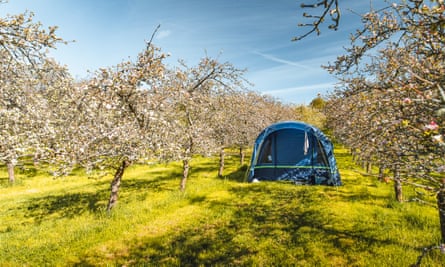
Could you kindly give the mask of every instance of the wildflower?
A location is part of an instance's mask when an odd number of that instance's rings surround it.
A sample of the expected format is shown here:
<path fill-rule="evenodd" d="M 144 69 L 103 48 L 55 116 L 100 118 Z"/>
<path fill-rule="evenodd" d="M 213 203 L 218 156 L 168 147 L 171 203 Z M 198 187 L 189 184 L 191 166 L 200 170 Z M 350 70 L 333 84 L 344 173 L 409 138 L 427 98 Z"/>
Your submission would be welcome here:
<path fill-rule="evenodd" d="M 434 143 L 437 143 L 443 145 L 444 143 L 443 136 L 439 134 L 440 135 L 436 135 L 432 136 L 432 139 Z"/>
<path fill-rule="evenodd" d="M 434 131 L 439 129 L 439 125 L 434 121 L 431 121 L 430 124 L 426 125 L 425 124 L 425 128 L 424 126 L 425 130 L 427 130 Z"/>
<path fill-rule="evenodd" d="M 408 104 L 408 105 L 412 103 L 412 102 L 411 98 L 407 97 L 408 98 L 404 98 L 403 101 L 404 104 Z"/>

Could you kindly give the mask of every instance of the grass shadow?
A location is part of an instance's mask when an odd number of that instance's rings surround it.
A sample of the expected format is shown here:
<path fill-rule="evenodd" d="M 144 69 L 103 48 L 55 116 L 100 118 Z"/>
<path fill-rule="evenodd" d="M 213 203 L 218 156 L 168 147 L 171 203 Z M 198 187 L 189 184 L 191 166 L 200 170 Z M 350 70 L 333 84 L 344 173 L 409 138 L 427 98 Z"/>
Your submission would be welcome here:
<path fill-rule="evenodd" d="M 245 176 L 248 166 L 246 165 L 242 165 L 236 170 L 224 176 L 225 177 L 223 178 L 228 180 L 243 183 L 241 182 L 246 182 Z"/>
<path fill-rule="evenodd" d="M 61 218 L 74 218 L 88 212 L 99 214 L 105 211 L 110 192 L 109 186 L 112 179 L 104 179 L 96 180 L 87 186 L 97 188 L 92 192 L 80 192 L 72 187 L 69 192 L 65 192 L 62 194 L 52 194 L 44 196 L 40 196 L 31 198 L 23 205 L 19 207 L 26 218 L 32 218 L 37 225 L 43 221 Z M 154 193 L 162 191 L 171 191 L 175 189 L 171 185 L 171 180 L 177 178 L 178 172 L 170 169 L 168 172 L 162 171 L 152 171 L 154 170 L 144 171 L 142 175 L 131 176 L 131 172 L 129 177 L 124 173 L 120 190 L 120 194 L 119 201 L 125 202 L 128 197 L 132 195 L 136 195 L 140 198 L 147 196 L 139 192 L 145 190 Z M 138 194 L 134 193 L 138 191 Z"/>
<path fill-rule="evenodd" d="M 0 175 L 0 188 L 4 187 L 8 187 L 13 185 L 14 184 L 9 181 L 9 177 L 5 176 L 7 177 L 1 177 Z"/>
<path fill-rule="evenodd" d="M 142 189 L 148 189 L 156 191 L 169 191 L 173 190 L 171 186 L 171 180 L 177 180 L 183 174 L 178 170 L 169 171 L 165 171 L 159 170 L 161 171 L 148 171 L 143 173 L 143 175 L 135 177 L 125 177 L 125 173 L 122 179 L 122 190 L 129 191 L 139 191 Z"/>
<path fill-rule="evenodd" d="M 190 200 L 206 206 L 210 214 L 217 214 L 228 210 L 232 211 L 229 217 L 224 219 L 196 218 L 197 221 L 161 235 L 142 238 L 129 245 L 125 256 L 117 258 L 115 263 L 121 265 L 140 265 L 149 264 L 155 266 L 212 266 L 216 265 L 225 266 L 277 265 L 288 266 L 294 265 L 300 260 L 311 255 L 314 261 L 305 264 L 316 264 L 320 265 L 329 264 L 329 257 L 336 256 L 339 265 L 354 265 L 356 260 L 343 257 L 350 250 L 358 251 L 363 254 L 373 254 L 369 250 L 370 246 L 378 246 L 399 245 L 396 240 L 374 235 L 372 229 L 373 225 L 367 224 L 357 228 L 349 228 L 338 225 L 339 218 L 335 218 L 333 214 L 317 205 L 325 200 L 319 198 L 317 188 L 307 186 L 297 187 L 292 185 L 278 184 L 270 184 L 243 186 L 234 186 L 229 190 L 233 196 L 230 200 L 207 200 L 203 198 Z M 91 264 L 86 260 L 78 266 Z M 345 221 L 349 218 L 340 218 Z"/>
<path fill-rule="evenodd" d="M 95 213 L 104 210 L 106 197 L 108 190 L 99 190 L 94 193 L 66 193 L 62 195 L 48 195 L 48 196 L 32 198 L 28 203 L 29 204 L 22 207 L 27 218 L 31 218 L 38 224 L 44 221 L 65 218 L 72 218 L 80 216 L 86 212 L 91 212 Z"/>

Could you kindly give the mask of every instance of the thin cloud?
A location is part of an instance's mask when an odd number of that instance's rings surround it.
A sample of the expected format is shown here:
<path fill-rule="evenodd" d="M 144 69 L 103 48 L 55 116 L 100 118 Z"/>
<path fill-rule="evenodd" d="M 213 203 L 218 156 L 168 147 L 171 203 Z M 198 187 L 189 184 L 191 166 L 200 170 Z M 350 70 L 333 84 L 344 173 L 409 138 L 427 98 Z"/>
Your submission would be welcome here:
<path fill-rule="evenodd" d="M 324 95 L 333 90 L 335 86 L 334 82 L 330 83 L 323 83 L 301 86 L 290 87 L 275 89 L 268 90 L 261 92 L 267 95 L 271 95 L 280 99 L 285 103 L 289 103 L 296 104 L 294 103 L 305 104 L 310 103 L 315 97 L 318 94 Z"/>
<path fill-rule="evenodd" d="M 171 35 L 171 31 L 169 30 L 162 30 L 157 34 L 156 39 L 161 40 L 166 38 L 170 36 Z"/>
<path fill-rule="evenodd" d="M 299 68 L 297 69 L 293 66 L 287 65 L 283 65 L 266 68 L 260 70 L 252 71 L 248 72 L 246 77 L 252 82 L 262 89 L 267 90 L 271 88 L 292 88 L 298 85 L 310 85 L 315 83 L 326 82 L 334 79 L 326 71 L 319 67 L 310 66 L 310 64 L 304 64 L 308 66 L 307 68 Z"/>
<path fill-rule="evenodd" d="M 320 84 L 315 84 L 304 86 L 300 86 L 285 88 L 277 89 L 273 89 L 266 91 L 264 91 L 265 94 L 282 95 L 286 94 L 295 93 L 303 91 L 310 91 L 319 90 L 324 92 L 335 87 L 335 83 L 318 83 Z"/>
<path fill-rule="evenodd" d="M 281 63 L 286 65 L 293 66 L 310 70 L 312 68 L 302 64 L 296 62 L 283 59 L 270 55 L 256 51 L 255 51 L 252 53 L 259 55 L 264 58 L 270 60 L 274 62 Z"/>

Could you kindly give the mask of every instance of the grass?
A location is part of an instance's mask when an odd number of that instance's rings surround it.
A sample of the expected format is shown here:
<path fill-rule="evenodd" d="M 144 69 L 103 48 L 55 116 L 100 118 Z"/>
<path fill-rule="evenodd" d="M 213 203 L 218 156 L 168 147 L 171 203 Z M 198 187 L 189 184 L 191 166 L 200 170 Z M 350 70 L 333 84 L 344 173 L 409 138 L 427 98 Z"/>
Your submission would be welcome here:
<path fill-rule="evenodd" d="M 128 266 L 138 265 L 159 266 L 296 266 L 408 266 L 415 263 L 423 248 L 440 243 L 438 212 L 434 207 L 413 202 L 399 203 L 394 201 L 392 185 L 378 182 L 375 177 L 362 175 L 362 170 L 351 162 L 351 158 L 345 149 L 337 149 L 336 154 L 344 186 L 338 187 L 312 186 L 297 186 L 281 182 L 243 183 L 244 168 L 239 168 L 236 155 L 228 155 L 224 178 L 217 178 L 217 158 L 194 158 L 186 193 L 179 192 L 180 164 L 144 166 L 132 166 L 124 176 L 117 208 L 108 215 L 105 210 L 111 176 L 94 179 L 88 178 L 80 170 L 67 177 L 55 179 L 29 165 L 27 171 L 18 171 L 16 184 L 9 186 L 5 167 L 0 169 L 0 266 L 103 266 L 107 265 Z M 426 266 L 443 266 L 445 255 L 433 250 L 421 261 Z M 405 199 L 413 195 L 413 189 L 404 187 Z"/>

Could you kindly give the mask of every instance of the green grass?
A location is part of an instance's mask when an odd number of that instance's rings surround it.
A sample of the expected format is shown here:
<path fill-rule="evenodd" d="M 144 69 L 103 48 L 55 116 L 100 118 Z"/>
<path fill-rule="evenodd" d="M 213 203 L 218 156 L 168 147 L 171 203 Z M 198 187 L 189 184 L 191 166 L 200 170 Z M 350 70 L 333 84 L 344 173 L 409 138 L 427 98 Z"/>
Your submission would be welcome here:
<path fill-rule="evenodd" d="M 179 164 L 144 166 L 132 166 L 124 175 L 117 207 L 108 215 L 105 210 L 109 193 L 110 176 L 90 180 L 80 170 L 67 177 L 54 179 L 41 170 L 35 170 L 31 165 L 27 171 L 18 171 L 16 184 L 9 185 L 5 168 L 0 168 L 0 266 L 103 266 L 107 265 L 196 266 L 202 265 L 243 266 L 406 266 L 415 263 L 423 248 L 438 244 L 440 240 L 438 213 L 434 207 L 411 202 L 401 204 L 394 201 L 392 184 L 379 183 L 375 177 L 361 175 L 362 170 L 353 164 L 345 149 L 337 149 L 336 154 L 344 185 L 340 187 L 310 186 L 295 186 L 289 183 L 271 182 L 249 184 L 242 182 L 245 169 L 237 165 L 238 158 L 234 155 L 227 157 L 225 177 L 217 179 L 217 159 L 196 158 L 192 162 L 191 176 L 185 193 L 179 191 L 181 168 Z M 443 266 L 445 256 L 434 250 L 423 259 L 424 266 Z M 404 187 L 405 198 L 412 196 L 414 190 Z"/>

